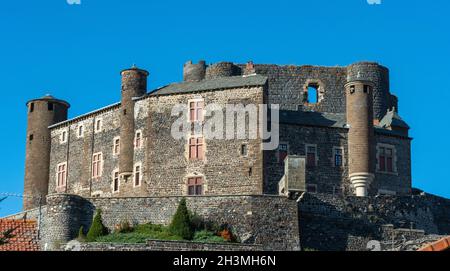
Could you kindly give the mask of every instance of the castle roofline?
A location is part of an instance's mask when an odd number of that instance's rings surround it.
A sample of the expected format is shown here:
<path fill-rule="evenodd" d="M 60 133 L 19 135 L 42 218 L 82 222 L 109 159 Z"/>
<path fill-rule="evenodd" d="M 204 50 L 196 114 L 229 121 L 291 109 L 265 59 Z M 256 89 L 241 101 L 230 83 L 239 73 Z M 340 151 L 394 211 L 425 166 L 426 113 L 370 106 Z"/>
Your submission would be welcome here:
<path fill-rule="evenodd" d="M 26 106 L 28 107 L 29 103 L 39 101 L 49 101 L 57 103 L 63 104 L 69 108 L 70 108 L 70 104 L 67 102 L 63 100 L 54 98 L 54 97 L 48 94 L 41 98 L 33 99 L 26 102 Z"/>
<path fill-rule="evenodd" d="M 113 109 L 119 107 L 121 103 L 119 102 L 101 108 L 78 116 L 68 120 L 54 124 L 48 127 L 50 129 L 58 128 L 59 127 L 65 125 L 71 124 L 75 122 L 80 121 L 84 119 L 88 118 L 99 113 L 102 113 Z"/>
<path fill-rule="evenodd" d="M 190 82 L 174 83 L 154 90 L 140 97 L 136 97 L 132 100 L 137 101 L 142 100 L 153 96 L 181 94 L 202 91 L 212 91 L 220 89 L 227 89 L 241 87 L 248 87 L 265 85 L 267 81 L 267 77 L 259 75 L 255 75 L 251 76 L 239 76 L 219 78 L 208 80 L 204 80 L 200 82 Z M 119 107 L 122 103 L 118 102 L 78 116 L 68 120 L 54 124 L 48 127 L 49 129 L 53 129 L 76 122 Z"/>
<path fill-rule="evenodd" d="M 220 77 L 212 79 L 208 79 L 200 81 L 188 82 L 174 83 L 167 86 L 161 88 L 149 94 L 149 96 L 169 95 L 176 94 L 181 94 L 204 91 L 211 91 L 223 89 L 229 89 L 243 87 L 251 87 L 262 86 L 266 84 L 268 79 L 266 76 L 258 75 L 252 75 L 248 76 L 238 76 Z"/>

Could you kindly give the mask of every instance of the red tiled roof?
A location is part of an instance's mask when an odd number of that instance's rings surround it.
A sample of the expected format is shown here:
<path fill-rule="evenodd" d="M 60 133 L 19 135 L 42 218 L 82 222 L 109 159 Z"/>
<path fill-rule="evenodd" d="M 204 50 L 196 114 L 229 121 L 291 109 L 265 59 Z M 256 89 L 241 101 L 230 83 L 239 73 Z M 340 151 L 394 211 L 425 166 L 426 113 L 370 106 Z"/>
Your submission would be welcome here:
<path fill-rule="evenodd" d="M 3 233 L 11 229 L 15 229 L 12 233 L 13 238 L 9 239 L 7 243 L 3 245 L 0 245 L 0 251 L 38 251 L 39 247 L 37 237 L 37 222 L 33 220 L 20 220 L 4 219 L 0 219 L 0 235 L 3 235 Z"/>
<path fill-rule="evenodd" d="M 418 250 L 420 251 L 443 251 L 450 250 L 450 236 L 449 236 L 431 244 L 429 244 Z"/>

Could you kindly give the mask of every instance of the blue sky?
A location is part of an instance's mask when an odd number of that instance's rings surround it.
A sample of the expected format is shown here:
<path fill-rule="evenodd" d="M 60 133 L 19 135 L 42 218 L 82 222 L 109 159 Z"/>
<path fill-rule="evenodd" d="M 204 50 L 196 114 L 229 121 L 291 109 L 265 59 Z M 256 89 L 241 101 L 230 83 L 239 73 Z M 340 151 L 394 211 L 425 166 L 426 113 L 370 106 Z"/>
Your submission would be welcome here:
<path fill-rule="evenodd" d="M 2 1 L 0 9 L 0 78 L 3 100 L 1 111 L 3 131 L 0 135 L 2 177 L 0 183 L 0 192 L 22 193 L 23 184 L 26 131 L 26 101 L 50 93 L 73 104 L 69 114 L 72 117 L 118 101 L 120 92 L 120 70 L 135 64 L 150 71 L 149 90 L 182 79 L 182 64 L 188 60 L 204 59 L 209 63 L 223 60 L 241 62 L 252 60 L 256 63 L 335 65 L 345 65 L 362 60 L 377 61 L 389 67 L 391 72 L 391 91 L 399 97 L 400 114 L 412 127 L 411 134 L 414 138 L 412 151 L 413 185 L 434 194 L 450 197 L 450 184 L 447 170 L 450 150 L 448 120 L 450 93 L 448 79 L 450 62 L 449 1 L 382 0 L 382 5 L 369 5 L 366 0 L 305 0 L 251 1 L 247 0 L 207 1 L 81 0 L 81 5 L 68 5 L 66 0 L 16 0 Z M 21 210 L 21 199 L 9 198 L 0 205 L 0 216 Z"/>

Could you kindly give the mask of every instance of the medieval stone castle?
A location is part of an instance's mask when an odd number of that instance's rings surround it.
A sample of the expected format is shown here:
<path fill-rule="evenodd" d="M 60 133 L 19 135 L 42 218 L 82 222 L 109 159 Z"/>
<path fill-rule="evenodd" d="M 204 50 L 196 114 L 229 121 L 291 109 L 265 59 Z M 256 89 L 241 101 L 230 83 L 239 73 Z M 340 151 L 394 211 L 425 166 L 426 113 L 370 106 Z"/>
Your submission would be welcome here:
<path fill-rule="evenodd" d="M 183 81 L 149 91 L 147 87 L 148 71 L 133 67 L 122 71 L 121 102 L 68 120 L 69 103 L 48 95 L 28 102 L 28 124 L 26 150 L 24 211 L 46 206 L 42 229 L 45 243 L 54 240 L 71 240 L 81 225 L 89 226 L 94 208 L 102 208 L 106 225 L 112 226 L 123 217 L 139 222 L 167 223 L 180 197 L 186 197 L 190 206 L 203 216 L 232 224 L 245 244 L 260 244 L 266 249 L 299 249 L 300 245 L 324 249 L 320 240 L 314 237 L 312 226 L 320 223 L 315 217 L 332 219 L 336 229 L 343 226 L 335 221 L 361 209 L 349 211 L 346 204 L 351 200 L 353 209 L 359 206 L 369 212 L 382 213 L 412 200 L 416 201 L 414 208 L 424 205 L 429 215 L 382 216 L 383 222 L 368 225 L 370 234 L 351 234 L 364 239 L 383 239 L 379 229 L 389 224 L 399 227 L 403 219 L 426 234 L 442 234 L 450 232 L 450 224 L 443 211 L 430 211 L 430 203 L 439 199 L 418 199 L 411 186 L 411 139 L 408 134 L 409 126 L 399 115 L 398 99 L 390 90 L 389 69 L 374 62 L 362 62 L 343 67 L 261 65 L 252 63 L 240 64 L 225 62 L 207 65 L 203 60 L 195 64 L 190 61 L 183 66 Z M 274 150 L 262 150 L 263 139 L 210 140 L 194 132 L 181 140 L 171 137 L 171 125 L 178 118 L 170 113 L 176 104 L 186 104 L 188 124 L 205 122 L 205 106 L 212 104 L 276 104 L 280 105 L 279 126 L 279 146 Z M 357 248 L 356 239 L 346 236 L 343 249 Z M 443 200 L 446 209 L 449 201 Z M 434 221 L 432 226 L 428 225 L 430 219 Z"/>

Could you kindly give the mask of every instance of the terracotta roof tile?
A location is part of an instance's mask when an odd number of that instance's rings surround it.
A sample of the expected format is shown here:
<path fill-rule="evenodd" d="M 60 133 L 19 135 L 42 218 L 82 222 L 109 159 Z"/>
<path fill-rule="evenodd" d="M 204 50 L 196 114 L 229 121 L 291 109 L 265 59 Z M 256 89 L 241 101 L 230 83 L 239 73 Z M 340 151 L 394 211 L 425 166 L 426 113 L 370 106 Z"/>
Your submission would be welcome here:
<path fill-rule="evenodd" d="M 4 219 L 0 219 L 0 234 L 3 234 L 6 230 L 14 229 L 13 233 L 12 231 L 13 238 L 9 239 L 7 244 L 3 245 L 0 245 L 0 251 L 39 251 L 39 246 L 37 236 L 37 222 L 33 220 L 18 220 Z"/>
<path fill-rule="evenodd" d="M 421 251 L 441 251 L 450 250 L 450 236 L 445 238 L 444 238 L 431 244 L 429 244 L 418 250 Z"/>

